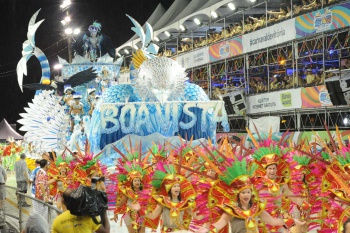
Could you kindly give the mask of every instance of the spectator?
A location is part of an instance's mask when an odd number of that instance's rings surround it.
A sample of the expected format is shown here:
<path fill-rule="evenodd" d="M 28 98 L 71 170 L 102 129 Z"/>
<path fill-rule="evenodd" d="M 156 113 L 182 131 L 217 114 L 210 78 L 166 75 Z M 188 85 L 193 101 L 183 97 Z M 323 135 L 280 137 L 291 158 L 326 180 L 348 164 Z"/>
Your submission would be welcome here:
<path fill-rule="evenodd" d="M 236 26 L 235 31 L 235 35 L 237 35 L 241 34 L 243 30 L 241 24 L 240 23 L 236 23 L 235 26 Z"/>
<path fill-rule="evenodd" d="M 50 232 L 49 225 L 45 218 L 43 218 L 40 214 L 36 213 L 34 213 L 28 217 L 25 227 L 22 231 L 21 233 L 48 233 Z"/>
<path fill-rule="evenodd" d="M 281 20 L 284 19 L 287 13 L 287 9 L 283 7 L 282 8 L 281 6 L 280 11 L 275 11 L 277 12 L 271 11 L 267 11 L 268 14 L 273 15 L 274 15 L 274 16 L 277 20 Z"/>
<path fill-rule="evenodd" d="M 253 24 L 252 30 L 255 31 L 255 30 L 260 28 L 263 27 L 265 22 L 264 21 L 264 16 L 263 16 L 259 19 L 260 18 L 255 18 L 251 16 L 250 17 L 254 22 L 254 26 Z"/>
<path fill-rule="evenodd" d="M 48 161 L 44 159 L 43 159 L 41 160 L 40 161 L 40 168 L 37 173 L 35 181 L 35 187 L 36 191 L 35 194 L 35 198 L 36 198 L 45 202 L 48 202 L 49 193 L 48 176 L 46 172 L 47 172 L 48 168 Z"/>
<path fill-rule="evenodd" d="M 109 221 L 107 217 L 107 213 L 103 214 L 105 225 L 99 224 L 94 223 L 91 217 L 87 216 L 78 216 L 72 215 L 66 207 L 70 200 L 71 193 L 75 190 L 67 189 L 63 194 L 63 208 L 65 211 L 55 219 L 52 225 L 52 233 L 70 233 L 83 232 L 110 233 L 110 228 Z"/>
<path fill-rule="evenodd" d="M 47 203 L 49 202 L 49 185 L 55 181 L 54 179 L 49 182 L 47 173 L 48 167 L 48 161 L 44 159 L 43 159 L 41 160 L 40 161 L 40 168 L 37 173 L 35 181 L 35 198 L 44 202 Z M 36 211 L 44 216 L 47 216 L 48 212 L 48 210 L 47 206 L 41 203 L 36 203 L 34 206 Z"/>
<path fill-rule="evenodd" d="M 20 160 L 15 163 L 15 170 L 17 186 L 17 192 L 20 193 L 27 193 L 27 187 L 30 182 L 28 173 L 28 169 L 27 165 L 25 161 L 26 156 L 24 153 L 20 155 Z M 20 205 L 24 207 L 28 207 L 30 206 L 29 204 L 25 202 L 25 197 L 18 194 L 17 193 L 18 206 Z"/>
<path fill-rule="evenodd" d="M 36 162 L 35 160 L 36 167 L 32 172 L 30 176 L 30 182 L 32 183 L 32 187 L 31 192 L 32 196 L 35 197 L 35 180 L 37 173 L 40 168 L 40 161 L 41 161 L 40 159 L 36 159 Z"/>
<path fill-rule="evenodd" d="M 301 74 L 298 74 L 294 73 L 295 77 L 294 75 L 294 84 L 295 86 L 299 86 L 303 85 L 303 79 L 301 78 Z"/>
<path fill-rule="evenodd" d="M 6 198 L 6 195 L 5 184 L 7 180 L 7 176 L 6 171 L 2 165 L 2 160 L 0 160 L 0 211 L 4 210 L 3 209 L 3 204 L 5 203 L 3 203 Z"/>
<path fill-rule="evenodd" d="M 325 76 L 323 72 L 323 69 L 319 69 L 317 72 L 315 79 L 315 84 L 324 84 L 325 78 Z"/>
<path fill-rule="evenodd" d="M 307 69 L 306 79 L 306 83 L 307 85 L 314 84 L 316 80 L 316 78 L 314 74 L 312 73 L 312 69 Z"/>
<path fill-rule="evenodd" d="M 0 223 L 4 223 L 5 219 L 4 210 L 3 212 L 4 201 L 6 198 L 6 191 L 5 184 L 7 180 L 7 176 L 6 171 L 2 165 L 2 160 L 0 160 Z"/>
<path fill-rule="evenodd" d="M 280 86 L 279 80 L 278 79 L 278 75 L 274 75 L 271 83 L 270 84 L 270 88 L 271 90 L 275 90 L 279 88 Z"/>

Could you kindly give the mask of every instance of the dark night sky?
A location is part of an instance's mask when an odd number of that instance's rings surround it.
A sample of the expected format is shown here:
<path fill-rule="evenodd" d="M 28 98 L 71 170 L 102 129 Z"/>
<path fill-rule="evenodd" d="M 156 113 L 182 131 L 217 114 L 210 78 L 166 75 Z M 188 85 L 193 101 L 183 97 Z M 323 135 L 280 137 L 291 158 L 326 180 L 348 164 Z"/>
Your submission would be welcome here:
<path fill-rule="evenodd" d="M 16 66 L 21 57 L 22 44 L 27 38 L 27 30 L 29 19 L 41 7 L 37 20 L 45 19 L 37 31 L 35 36 L 36 44 L 47 56 L 51 66 L 57 61 L 57 55 L 68 60 L 67 44 L 63 33 L 64 29 L 60 22 L 64 18 L 64 14 L 59 7 L 63 0 L 0 0 L 1 21 L 0 26 L 0 82 L 1 99 L 0 104 L 0 121 L 5 117 L 9 123 L 15 123 L 20 118 L 19 113 L 24 112 L 24 109 L 34 96 L 34 92 L 26 90 L 22 93 L 17 83 Z M 69 10 L 72 19 L 72 23 L 80 27 L 83 31 L 87 31 L 88 26 L 95 20 L 99 21 L 102 25 L 102 32 L 110 37 L 115 47 L 119 46 L 128 40 L 134 33 L 129 29 L 133 26 L 131 22 L 124 14 L 128 14 L 142 24 L 146 21 L 160 2 L 167 10 L 174 0 L 72 0 L 72 4 Z M 24 84 L 31 83 L 36 83 L 40 81 L 41 73 L 40 65 L 37 58 L 33 57 L 27 62 L 28 70 L 28 76 L 24 78 Z M 17 129 L 21 126 L 18 124 Z"/>

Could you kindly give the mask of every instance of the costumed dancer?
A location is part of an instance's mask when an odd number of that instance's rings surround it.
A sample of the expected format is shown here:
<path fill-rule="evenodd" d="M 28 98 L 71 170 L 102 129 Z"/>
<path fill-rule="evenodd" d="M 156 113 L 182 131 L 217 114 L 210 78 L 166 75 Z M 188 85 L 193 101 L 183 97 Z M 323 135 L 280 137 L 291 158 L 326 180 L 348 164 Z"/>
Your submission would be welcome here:
<path fill-rule="evenodd" d="M 218 232 L 230 223 L 231 229 L 231 233 L 241 233 L 243 232 L 258 233 L 258 219 L 271 225 L 276 226 L 282 226 L 288 229 L 293 223 L 304 224 L 295 219 L 289 219 L 273 218 L 269 213 L 264 210 L 266 203 L 260 200 L 259 195 L 252 182 L 252 176 L 257 166 L 248 163 L 244 158 L 240 160 L 232 161 L 230 166 L 227 166 L 225 171 L 220 173 L 219 180 L 214 184 L 212 189 L 210 190 L 208 204 L 211 206 L 215 206 L 223 210 L 224 213 L 221 215 L 220 219 L 207 228 L 203 227 L 196 232 L 200 233 L 209 232 L 211 233 Z"/>
<path fill-rule="evenodd" d="M 143 169 L 147 166 L 147 158 L 142 160 L 141 155 L 141 151 L 130 152 L 125 155 L 115 147 L 113 148 L 123 157 L 119 159 L 116 169 L 117 171 L 116 175 L 118 179 L 118 193 L 116 203 L 116 207 L 114 211 L 114 217 L 110 220 L 118 221 L 118 215 L 123 214 L 123 219 L 127 227 L 129 233 L 141 233 L 145 232 L 145 228 L 143 222 L 147 204 L 147 200 L 150 195 L 150 181 L 147 170 Z M 141 144 L 139 148 L 142 148 Z"/>
<path fill-rule="evenodd" d="M 156 219 L 161 215 L 162 220 L 161 227 L 161 233 L 169 232 L 173 232 L 181 230 L 187 230 L 188 223 L 184 217 L 185 212 L 191 216 L 196 217 L 192 210 L 195 208 L 195 199 L 196 193 L 191 183 L 183 176 L 179 174 L 179 173 L 173 164 L 168 164 L 163 162 L 159 162 L 152 178 L 152 184 L 155 189 L 158 190 L 157 194 L 152 196 L 157 202 L 156 208 L 151 212 L 146 214 L 146 217 L 150 219 Z"/>
<path fill-rule="evenodd" d="M 324 147 L 332 163 L 326 167 L 326 171 L 322 178 L 322 185 L 321 185 L 323 200 L 323 205 L 321 217 L 321 229 L 317 231 L 320 233 L 339 233 L 348 232 L 346 230 L 350 217 L 350 190 L 349 186 L 350 174 L 350 145 L 345 145 L 342 140 L 337 126 L 336 128 L 336 132 L 337 144 L 333 139 L 330 134 L 328 129 L 326 128 L 330 136 L 330 140 L 332 149 L 324 142 L 322 141 Z"/>
<path fill-rule="evenodd" d="M 90 152 L 90 145 L 88 141 L 85 142 L 85 148 L 82 152 L 78 146 L 77 152 L 72 152 L 68 149 L 67 149 L 73 157 L 69 164 L 70 170 L 68 175 L 73 177 L 69 184 L 68 188 L 75 189 L 81 185 L 88 186 L 103 192 L 106 192 L 106 188 L 104 183 L 106 175 L 108 177 L 107 167 L 100 163 L 99 158 L 102 155 L 103 151 L 102 151 L 95 155 Z"/>
<path fill-rule="evenodd" d="M 200 175 L 195 174 L 191 176 L 191 181 L 194 186 L 197 193 L 196 200 L 196 208 L 200 217 L 197 219 L 193 219 L 191 223 L 192 227 L 190 228 L 194 228 L 197 226 L 204 226 L 209 227 L 210 223 L 215 219 L 221 215 L 220 210 L 218 209 L 209 209 L 208 204 L 209 192 L 218 179 L 218 174 L 212 164 L 216 162 L 221 163 L 225 160 L 217 154 L 219 153 L 215 150 L 210 141 L 208 146 L 201 145 L 205 148 L 197 148 L 195 153 L 199 155 L 205 155 L 207 160 L 208 159 L 212 162 L 210 163 L 208 162 L 201 157 L 200 156 L 198 160 L 198 164 L 202 166 L 199 169 Z M 226 227 L 220 231 L 221 233 L 228 232 L 228 228 Z M 195 164 L 194 171 L 198 169 Z"/>
<path fill-rule="evenodd" d="M 56 181 L 50 184 L 50 196 L 52 196 L 54 201 L 56 201 L 56 205 L 58 209 L 63 210 L 62 201 L 62 195 L 68 186 L 72 178 L 72 177 L 68 175 L 69 167 L 69 163 L 71 159 L 70 157 L 66 156 L 63 151 L 63 154 L 60 156 L 54 157 L 54 161 L 51 162 L 49 166 L 48 171 L 49 180 L 55 179 L 54 180 Z"/>
<path fill-rule="evenodd" d="M 80 92 L 77 92 L 73 94 L 74 102 L 71 104 L 69 112 L 70 117 L 70 121 L 71 125 L 70 132 L 74 132 L 73 131 L 75 125 L 79 125 L 81 121 L 81 118 L 84 114 L 84 107 L 82 102 L 80 102 L 82 96 Z"/>
<path fill-rule="evenodd" d="M 95 108 L 96 100 L 95 95 L 96 97 L 96 89 L 93 87 L 91 87 L 87 89 L 87 95 L 88 93 L 87 101 L 89 105 L 89 109 L 88 114 L 91 116 L 94 109 Z"/>
<path fill-rule="evenodd" d="M 95 21 L 92 25 L 89 26 L 88 30 L 90 34 L 90 36 L 84 35 L 83 39 L 84 43 L 84 57 L 89 58 L 92 62 L 96 61 L 97 57 L 101 57 L 101 47 L 102 35 L 100 34 L 101 28 L 101 24 Z"/>
<path fill-rule="evenodd" d="M 307 232 L 315 229 L 320 227 L 320 223 L 322 208 L 321 190 L 322 178 L 326 171 L 326 169 L 329 164 L 329 157 L 325 152 L 319 153 L 315 149 L 313 153 L 308 146 L 302 145 L 302 148 L 289 153 L 293 154 L 293 161 L 289 161 L 291 165 L 296 162 L 297 164 L 291 171 L 291 179 L 290 186 L 294 193 L 299 193 L 301 197 L 307 199 L 312 209 L 308 212 L 303 211 L 300 206 L 297 206 L 296 214 L 295 212 L 294 215 L 299 214 L 302 220 L 307 220 L 308 224 L 307 228 L 300 229 L 296 229 L 292 232 Z"/>
<path fill-rule="evenodd" d="M 150 150 L 147 156 L 151 156 L 152 167 L 151 165 L 150 168 L 150 174 L 154 174 L 153 173 L 156 169 L 157 162 L 162 161 L 162 162 L 166 162 L 168 160 L 169 150 L 168 151 L 169 146 L 158 144 L 154 144 Z M 152 232 L 156 232 L 157 229 L 160 221 L 160 217 L 159 217 L 155 219 L 153 219 L 145 218 L 144 223 L 145 227 L 152 229 Z M 157 201 L 154 198 L 150 198 L 148 201 L 147 208 L 146 212 L 151 212 L 155 209 L 157 205 Z M 153 187 L 152 187 L 151 191 L 151 195 L 157 195 L 158 190 Z"/>
<path fill-rule="evenodd" d="M 310 209 L 310 205 L 308 202 L 292 192 L 288 186 L 290 179 L 290 166 L 286 163 L 287 159 L 282 152 L 280 148 L 282 146 L 284 135 L 279 144 L 278 144 L 271 140 L 272 135 L 271 131 L 268 139 L 259 144 L 248 130 L 248 133 L 251 137 L 256 148 L 253 155 L 254 161 L 258 166 L 258 168 L 255 173 L 255 185 L 258 190 L 259 196 L 267 201 L 266 210 L 272 217 L 281 219 L 288 215 L 290 207 L 290 201 L 301 207 L 301 211 L 308 212 Z M 284 229 L 278 226 L 272 226 L 266 225 L 262 221 L 260 227 L 260 232 L 284 232 Z M 288 226 L 291 227 L 293 223 Z"/>
<path fill-rule="evenodd" d="M 68 113 L 68 112 L 70 108 L 70 107 L 74 101 L 73 98 L 73 93 L 74 91 L 72 87 L 70 86 L 72 85 L 66 84 L 68 85 L 64 85 L 64 96 L 63 96 L 61 101 L 60 104 L 65 106 L 66 108 L 66 113 Z"/>
<path fill-rule="evenodd" d="M 99 23 L 95 21 L 92 25 L 90 25 L 88 29 L 88 33 L 84 34 L 84 36 L 75 43 L 73 44 L 73 48 L 74 52 L 84 57 L 89 59 L 91 62 L 95 62 L 99 56 L 100 57 L 101 57 L 108 53 L 110 57 L 114 58 L 115 56 L 115 49 L 109 37 L 101 33 L 101 31 L 102 25 Z"/>

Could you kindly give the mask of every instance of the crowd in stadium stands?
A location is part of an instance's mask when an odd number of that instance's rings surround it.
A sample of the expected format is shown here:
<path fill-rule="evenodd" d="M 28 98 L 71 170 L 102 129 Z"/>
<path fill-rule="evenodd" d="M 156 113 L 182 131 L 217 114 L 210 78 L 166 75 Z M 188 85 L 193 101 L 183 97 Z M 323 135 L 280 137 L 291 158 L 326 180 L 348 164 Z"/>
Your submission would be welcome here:
<path fill-rule="evenodd" d="M 212 31 L 205 37 L 199 37 L 191 39 L 187 38 L 181 42 L 177 48 L 168 49 L 164 50 L 160 50 L 158 56 L 165 56 L 169 57 L 196 49 L 205 46 L 236 36 L 255 31 L 266 26 L 268 26 L 286 19 L 310 12 L 340 2 L 340 0 L 303 0 L 299 1 L 293 1 L 293 6 L 283 3 L 278 11 L 267 11 L 267 15 L 262 15 L 253 17 L 251 16 L 247 17 L 243 23 L 243 21 L 230 24 L 226 27 L 221 28 L 221 31 Z M 269 90 L 275 90 L 286 89 L 298 86 L 305 86 L 323 84 L 325 79 L 335 75 L 331 72 L 325 72 L 321 69 L 311 69 L 311 67 L 306 67 L 301 70 L 293 78 L 293 74 L 289 75 L 273 75 L 268 81 L 268 77 L 250 77 L 249 86 L 249 94 L 266 92 Z M 240 86 L 244 86 L 244 83 L 236 83 L 227 80 L 222 83 L 218 83 L 219 88 L 223 88 L 222 93 L 226 88 L 230 88 Z M 130 70 L 128 67 L 122 67 L 121 72 Z M 198 84 L 208 89 L 208 83 L 205 87 L 203 83 Z M 214 86 L 213 90 L 217 88 Z"/>
<path fill-rule="evenodd" d="M 307 69 L 306 74 L 302 75 L 303 72 L 299 72 L 299 74 L 293 79 L 293 75 L 288 75 L 284 76 L 280 75 L 274 75 L 270 80 L 270 90 L 274 90 L 287 89 L 292 88 L 296 86 L 303 86 L 323 84 L 326 77 L 326 73 L 321 69 L 313 73 L 312 69 Z M 260 93 L 268 91 L 268 86 L 267 77 L 256 79 L 250 79 L 250 93 Z M 302 76 L 306 76 L 304 80 Z"/>
<path fill-rule="evenodd" d="M 286 19 L 293 17 L 331 5 L 332 5 L 340 0 L 302 0 L 300 4 L 293 2 L 293 13 L 290 4 L 282 4 L 279 11 L 267 11 L 267 16 L 263 15 L 255 17 L 250 16 L 245 19 L 245 21 L 237 22 L 226 27 L 223 27 L 221 31 L 217 32 L 216 31 L 208 33 L 206 37 L 202 37 L 194 38 L 193 42 L 190 40 L 181 42 L 177 50 L 177 55 L 191 50 L 197 48 L 209 45 L 228 38 L 247 33 L 257 30 L 267 25 L 271 25 Z M 176 49 L 167 49 L 167 50 L 159 52 L 158 56 L 166 56 L 170 57 L 176 55 Z"/>

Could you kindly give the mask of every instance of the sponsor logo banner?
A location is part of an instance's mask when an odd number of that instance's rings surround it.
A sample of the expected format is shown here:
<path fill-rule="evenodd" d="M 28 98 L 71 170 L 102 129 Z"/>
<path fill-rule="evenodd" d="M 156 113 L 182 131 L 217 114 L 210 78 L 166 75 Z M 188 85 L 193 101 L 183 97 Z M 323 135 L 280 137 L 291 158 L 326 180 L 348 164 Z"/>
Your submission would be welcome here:
<path fill-rule="evenodd" d="M 326 106 L 333 106 L 327 89 L 325 85 L 322 85 L 318 86 L 302 88 L 301 91 L 302 108 L 312 108 Z"/>
<path fill-rule="evenodd" d="M 246 34 L 242 36 L 243 46 L 243 52 L 246 53 L 254 51 L 272 46 L 282 43 L 290 41 L 296 38 L 295 19 L 290 19 L 274 25 L 259 30 L 251 33 Z"/>
<path fill-rule="evenodd" d="M 204 47 L 206 48 L 201 48 L 201 49 L 190 52 L 183 55 L 178 56 L 175 58 L 178 62 L 181 65 L 187 69 L 190 68 L 195 67 L 209 63 L 209 51 L 208 53 L 209 47 Z"/>
<path fill-rule="evenodd" d="M 240 36 L 230 40 L 218 43 L 210 46 L 209 51 L 209 58 L 210 62 L 214 62 L 217 61 L 231 57 L 240 55 L 243 53 L 242 36 Z"/>
<path fill-rule="evenodd" d="M 247 113 L 250 114 L 264 112 L 281 110 L 288 109 L 292 109 L 301 108 L 301 88 L 297 89 L 293 89 L 274 92 L 261 94 L 247 97 Z"/>
<path fill-rule="evenodd" d="M 295 21 L 296 37 L 299 38 L 312 35 L 319 32 L 337 29 L 346 27 L 350 25 L 350 4 L 349 2 L 330 8 L 326 8 L 322 9 L 306 14 L 296 17 Z"/>

